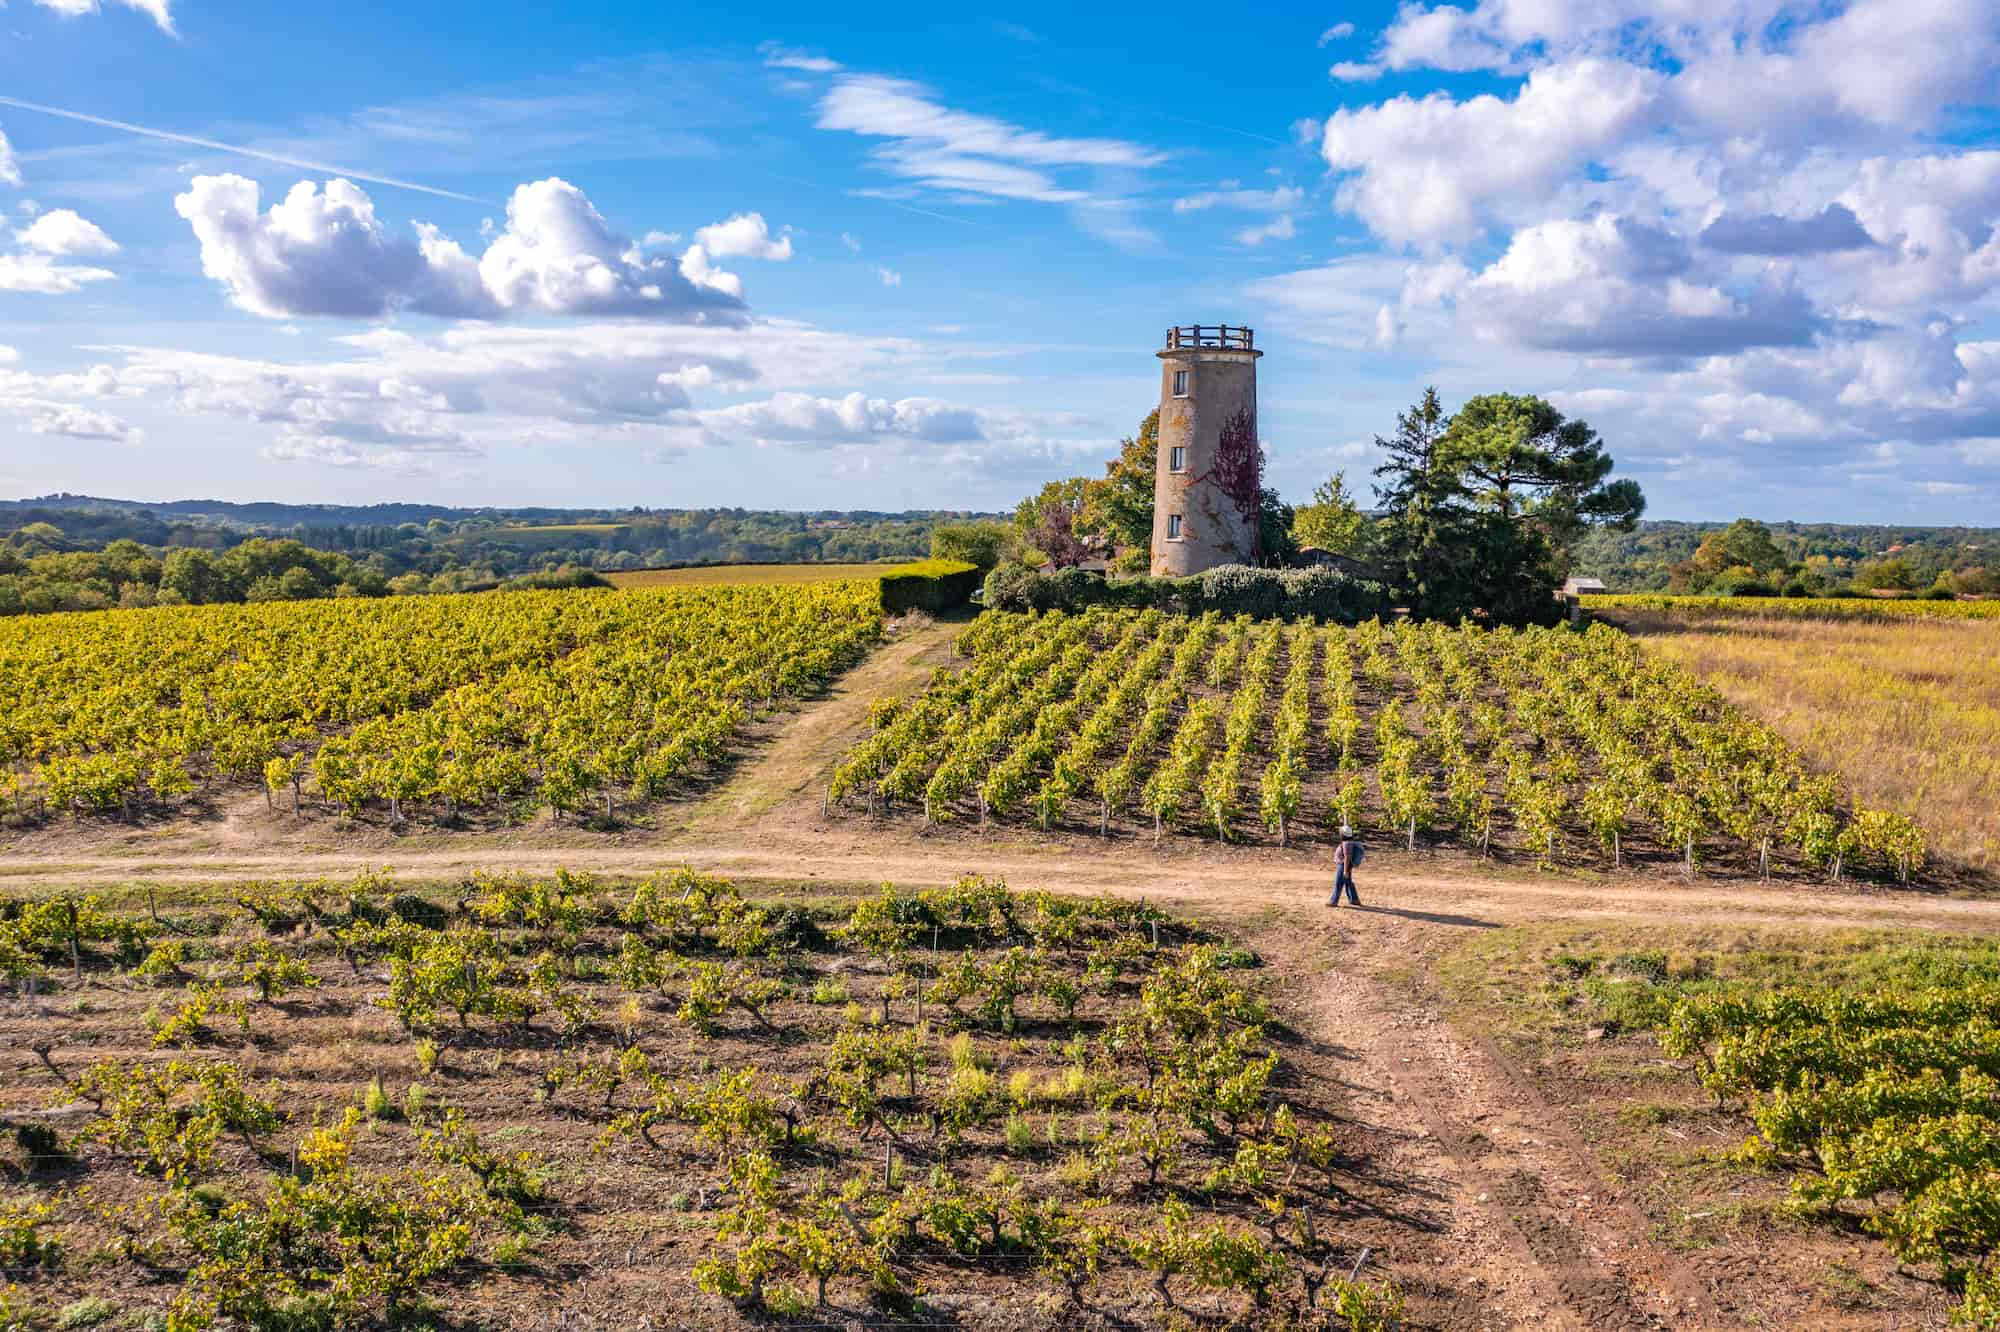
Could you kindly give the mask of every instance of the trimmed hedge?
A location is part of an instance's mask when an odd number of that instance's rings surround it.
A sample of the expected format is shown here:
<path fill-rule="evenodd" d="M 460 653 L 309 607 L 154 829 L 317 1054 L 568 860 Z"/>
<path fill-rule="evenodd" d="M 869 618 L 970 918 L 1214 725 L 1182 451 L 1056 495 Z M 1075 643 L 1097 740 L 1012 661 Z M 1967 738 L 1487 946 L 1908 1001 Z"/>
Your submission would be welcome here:
<path fill-rule="evenodd" d="M 942 614 L 966 604 L 980 584 L 980 571 L 976 565 L 959 561 L 933 559 L 896 567 L 882 574 L 879 580 L 881 605 L 885 614 L 894 615 L 914 611 Z"/>
<path fill-rule="evenodd" d="M 1389 613 L 1392 606 L 1385 586 L 1332 569 L 1261 569 L 1244 566 L 1223 566 L 1183 578 L 1142 577 L 1110 579 L 1093 572 L 1067 569 L 1048 574 L 1005 564 L 986 577 L 984 603 L 988 609 L 1012 611 L 1079 610 L 1096 605 L 1140 609 L 1157 608 L 1170 613 L 1196 615 L 1212 610 L 1227 616 L 1247 614 L 1257 618 L 1315 618 L 1320 620 L 1357 621 Z"/>

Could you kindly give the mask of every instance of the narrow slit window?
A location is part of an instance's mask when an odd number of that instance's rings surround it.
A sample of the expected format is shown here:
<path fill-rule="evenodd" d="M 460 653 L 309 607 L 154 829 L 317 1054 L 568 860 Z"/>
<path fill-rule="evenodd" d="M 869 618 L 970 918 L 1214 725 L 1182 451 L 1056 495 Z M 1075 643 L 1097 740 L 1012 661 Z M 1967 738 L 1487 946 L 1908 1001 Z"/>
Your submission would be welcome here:
<path fill-rule="evenodd" d="M 1169 514 L 1168 521 L 1167 539 L 1172 540 L 1182 539 L 1182 516 L 1178 514 Z"/>
<path fill-rule="evenodd" d="M 1173 396 L 1184 397 L 1188 395 L 1189 371 L 1181 368 L 1173 372 Z"/>
<path fill-rule="evenodd" d="M 1186 448 L 1182 446 L 1173 446 L 1170 450 L 1170 471 L 1178 473 L 1186 470 Z"/>

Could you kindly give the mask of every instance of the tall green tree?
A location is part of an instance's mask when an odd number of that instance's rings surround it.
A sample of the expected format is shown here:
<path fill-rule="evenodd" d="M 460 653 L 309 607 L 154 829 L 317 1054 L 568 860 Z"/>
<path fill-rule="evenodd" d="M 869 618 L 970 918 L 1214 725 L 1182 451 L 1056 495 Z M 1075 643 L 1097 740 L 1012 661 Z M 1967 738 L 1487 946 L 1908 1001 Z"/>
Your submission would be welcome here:
<path fill-rule="evenodd" d="M 1299 548 L 1293 533 L 1296 512 L 1294 507 L 1284 502 L 1276 490 L 1268 486 L 1260 488 L 1258 511 L 1258 548 L 1256 554 L 1258 563 L 1264 567 L 1284 567 L 1290 563 Z"/>
<path fill-rule="evenodd" d="M 1447 418 L 1434 389 L 1427 389 L 1421 401 L 1399 416 L 1396 435 L 1376 440 L 1386 459 L 1377 470 L 1379 498 L 1386 512 L 1377 555 L 1395 582 L 1397 595 L 1423 616 L 1451 619 L 1480 614 L 1502 622 L 1549 621 L 1558 614 L 1553 592 L 1568 567 L 1568 546 L 1593 526 L 1631 527 L 1644 507 L 1643 496 L 1634 482 L 1609 480 L 1613 462 L 1594 431 L 1582 422 L 1568 422 L 1554 408 L 1536 398 L 1502 394 L 1475 398 L 1455 417 Z"/>
<path fill-rule="evenodd" d="M 1689 559 L 1673 566 L 1670 571 L 1670 587 L 1677 591 L 1700 592 L 1706 590 L 1727 570 L 1745 570 L 1752 578 L 1767 578 L 1787 573 L 1792 563 L 1764 524 L 1746 518 L 1736 520 L 1727 527 L 1707 534 Z"/>
<path fill-rule="evenodd" d="M 1377 436 L 1374 443 L 1385 459 L 1375 470 L 1377 497 L 1385 515 L 1379 556 L 1399 597 L 1419 605 L 1445 602 L 1446 585 L 1457 582 L 1461 568 L 1450 552 L 1450 537 L 1465 489 L 1457 477 L 1439 464 L 1439 448 L 1449 419 L 1434 388 L 1427 388 L 1418 402 L 1397 417 L 1397 431 L 1390 437 Z"/>
<path fill-rule="evenodd" d="M 1113 567 L 1122 570 L 1141 570 L 1148 567 L 1153 526 L 1157 463 L 1159 414 L 1156 408 L 1143 419 L 1135 436 L 1122 440 L 1118 457 L 1106 465 L 1106 475 L 1089 483 L 1080 517 L 1086 530 L 1105 536 L 1114 550 Z"/>
<path fill-rule="evenodd" d="M 1019 555 L 1022 537 L 1012 525 L 1000 522 L 983 521 L 941 524 L 932 529 L 930 551 L 931 558 L 973 563 L 983 572 L 989 571 L 1004 560 Z"/>
<path fill-rule="evenodd" d="M 1439 464 L 1459 477 L 1474 502 L 1508 519 L 1523 518 L 1537 525 L 1560 560 L 1566 561 L 1569 549 L 1594 525 L 1629 531 L 1644 511 L 1644 498 L 1636 482 L 1609 480 L 1614 464 L 1596 431 L 1581 420 L 1569 420 L 1547 401 L 1531 395 L 1491 394 L 1471 398 L 1452 419 L 1439 443 Z"/>
<path fill-rule="evenodd" d="M 1310 503 L 1298 507 L 1294 513 L 1291 535 L 1298 546 L 1315 548 L 1339 554 L 1351 554 L 1358 548 L 1366 522 L 1366 517 L 1345 485 L 1344 471 L 1336 471 L 1333 476 L 1316 486 Z"/>

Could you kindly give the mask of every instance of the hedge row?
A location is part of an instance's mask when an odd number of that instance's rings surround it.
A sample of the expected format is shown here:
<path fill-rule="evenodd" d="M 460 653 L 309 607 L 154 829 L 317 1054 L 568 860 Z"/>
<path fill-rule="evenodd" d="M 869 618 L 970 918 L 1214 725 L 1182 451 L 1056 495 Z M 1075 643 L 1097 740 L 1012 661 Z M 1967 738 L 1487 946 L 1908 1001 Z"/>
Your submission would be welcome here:
<path fill-rule="evenodd" d="M 1045 573 L 1004 565 L 987 575 L 983 603 L 990 609 L 1013 611 L 1079 610 L 1096 605 L 1138 609 L 1157 608 L 1170 613 L 1196 615 L 1212 610 L 1227 616 L 1245 614 L 1258 618 L 1313 618 L 1325 621 L 1357 621 L 1389 613 L 1391 601 L 1383 584 L 1330 569 L 1261 569 L 1244 566 L 1221 566 L 1187 578 L 1145 577 L 1111 579 L 1079 569 Z"/>
<path fill-rule="evenodd" d="M 915 611 L 943 614 L 966 604 L 980 585 L 980 573 L 976 565 L 958 561 L 933 559 L 896 567 L 882 574 L 879 581 L 881 602 L 884 614 L 894 615 Z"/>

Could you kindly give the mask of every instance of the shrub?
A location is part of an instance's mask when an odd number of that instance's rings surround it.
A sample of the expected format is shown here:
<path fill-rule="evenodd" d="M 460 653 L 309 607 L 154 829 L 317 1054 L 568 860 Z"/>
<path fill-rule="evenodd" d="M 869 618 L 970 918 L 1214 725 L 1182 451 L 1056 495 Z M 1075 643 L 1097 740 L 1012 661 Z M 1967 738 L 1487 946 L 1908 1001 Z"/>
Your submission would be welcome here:
<path fill-rule="evenodd" d="M 57 1316 L 55 1326 L 64 1331 L 96 1327 L 117 1315 L 117 1306 L 101 1296 L 84 1296 L 62 1307 Z"/>
<path fill-rule="evenodd" d="M 1186 578 L 1139 577 L 1113 580 L 1077 569 L 1045 574 L 1005 565 L 988 576 L 984 598 L 987 609 L 1021 612 L 1057 610 L 1071 613 L 1097 606 L 1158 610 L 1195 616 L 1212 610 L 1226 616 L 1246 614 L 1259 618 L 1310 617 L 1322 620 L 1356 621 L 1388 612 L 1387 590 L 1379 582 L 1355 578 L 1339 570 L 1318 568 L 1290 570 L 1255 569 L 1245 566 L 1223 566 Z"/>
<path fill-rule="evenodd" d="M 170 1194 L 164 1210 L 169 1227 L 194 1259 L 170 1313 L 170 1326 L 198 1328 L 221 1322 L 265 1328 L 395 1323 L 407 1302 L 467 1258 L 477 1224 L 495 1210 L 474 1184 L 456 1175 L 412 1168 L 376 1175 L 360 1175 L 350 1164 L 352 1140 L 362 1117 L 351 1107 L 335 1126 L 310 1132 L 297 1150 L 301 1172 L 282 1177 L 257 1201 L 229 1201 L 215 1212 L 182 1194 Z"/>
<path fill-rule="evenodd" d="M 980 572 L 975 564 L 949 560 L 927 560 L 887 570 L 879 579 L 881 605 L 885 614 L 894 615 L 914 611 L 942 614 L 966 604 L 980 584 Z"/>
<path fill-rule="evenodd" d="M 1210 569 L 1198 575 L 1200 593 L 1204 607 L 1229 607 L 1228 614 L 1246 614 L 1258 619 L 1274 618 L 1282 613 L 1286 598 L 1283 574 L 1241 565 L 1225 565 Z"/>
<path fill-rule="evenodd" d="M 15 1127 L 15 1137 L 17 1144 L 29 1159 L 31 1170 L 36 1161 L 46 1158 L 55 1158 L 63 1155 L 58 1131 L 50 1125 L 34 1123 L 21 1123 Z"/>
<path fill-rule="evenodd" d="M 32 1267 L 54 1268 L 59 1263 L 60 1245 L 56 1239 L 44 1232 L 55 1211 L 54 1205 L 36 1201 L 18 1205 L 0 1201 L 0 1268 L 21 1269 Z"/>

